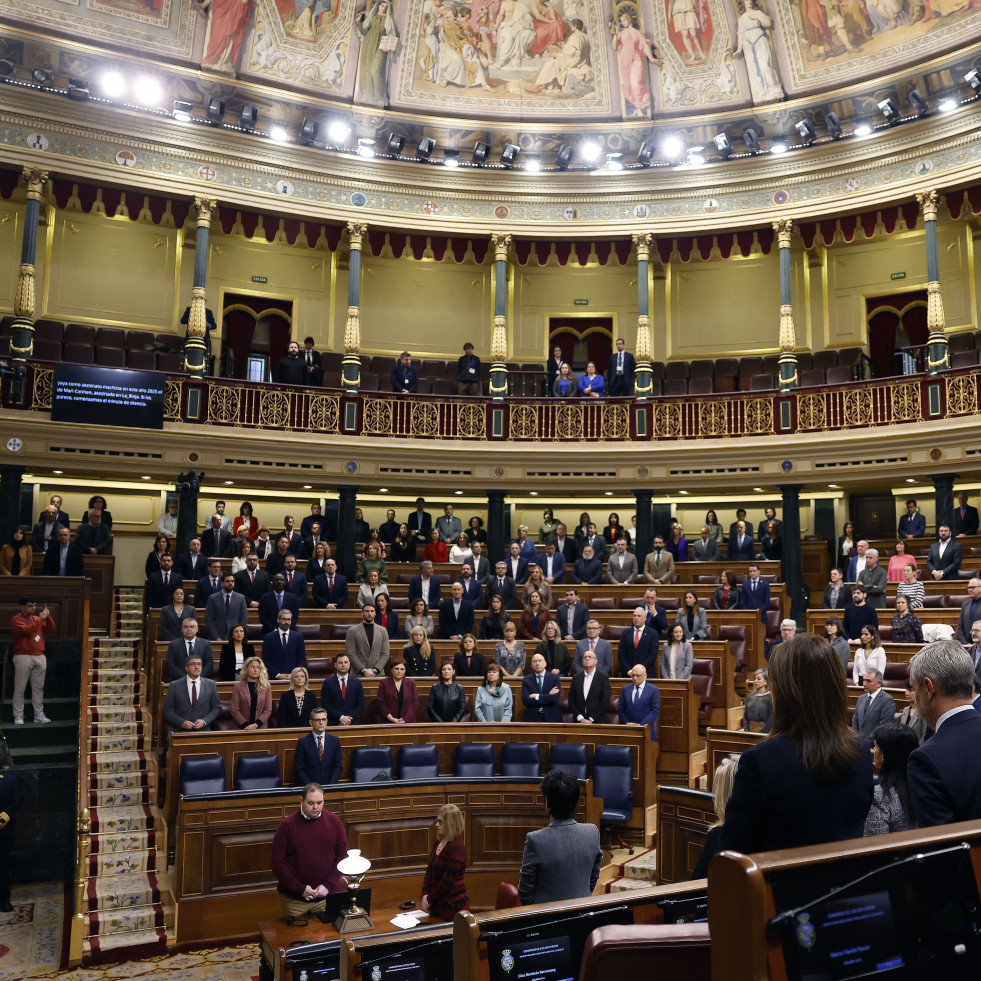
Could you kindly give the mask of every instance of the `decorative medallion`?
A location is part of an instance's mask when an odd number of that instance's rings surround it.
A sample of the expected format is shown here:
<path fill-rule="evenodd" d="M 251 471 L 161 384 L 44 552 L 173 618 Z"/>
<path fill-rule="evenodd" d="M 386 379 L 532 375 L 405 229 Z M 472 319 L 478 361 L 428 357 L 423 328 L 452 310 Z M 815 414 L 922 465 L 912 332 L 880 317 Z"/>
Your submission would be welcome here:
<path fill-rule="evenodd" d="M 36 150 L 43 151 L 47 149 L 49 144 L 47 139 L 43 134 L 37 133 L 29 133 L 26 139 L 26 142 L 29 147 Z"/>
<path fill-rule="evenodd" d="M 781 464 L 781 469 L 786 473 L 790 473 L 793 469 L 793 465 L 792 461 L 784 460 Z"/>
<path fill-rule="evenodd" d="M 214 167 L 207 165 L 202 165 L 197 172 L 200 179 L 206 182 L 214 182 L 217 178 L 217 173 Z"/>
<path fill-rule="evenodd" d="M 356 192 L 351 195 L 351 203 L 356 207 L 364 207 L 366 203 L 366 196 L 361 192 Z"/>
<path fill-rule="evenodd" d="M 782 205 L 787 203 L 789 199 L 789 195 L 787 191 L 781 189 L 774 193 L 772 200 L 775 205 Z"/>
<path fill-rule="evenodd" d="M 280 195 L 289 196 L 294 193 L 294 185 L 290 182 L 284 179 L 280 179 L 276 184 L 276 190 Z"/>
<path fill-rule="evenodd" d="M 433 200 L 427 200 L 422 208 L 428 215 L 434 215 L 438 213 L 439 209 L 439 203 Z"/>
<path fill-rule="evenodd" d="M 358 463 L 354 461 L 347 461 L 344 465 L 344 469 L 346 473 L 353 474 L 357 473 L 359 469 Z"/>
<path fill-rule="evenodd" d="M 634 217 L 638 219 L 646 219 L 649 215 L 649 206 L 642 204 L 640 204 L 635 206 L 633 213 Z"/>
<path fill-rule="evenodd" d="M 853 177 L 846 180 L 844 186 L 845 192 L 852 193 L 859 188 L 859 181 Z"/>
<path fill-rule="evenodd" d="M 567 220 L 574 221 L 580 217 L 579 209 L 573 207 L 564 208 L 563 217 Z"/>
<path fill-rule="evenodd" d="M 499 219 L 505 219 L 509 217 L 510 211 L 508 207 L 504 205 L 498 205 L 494 211 L 494 216 Z"/>
<path fill-rule="evenodd" d="M 135 166 L 137 158 L 130 150 L 119 150 L 115 156 L 115 161 L 119 166 L 126 167 L 131 167 Z"/>
<path fill-rule="evenodd" d="M 718 211 L 720 207 L 720 203 L 717 199 L 709 198 L 703 202 L 703 211 L 707 214 L 712 214 Z"/>
<path fill-rule="evenodd" d="M 915 173 L 920 176 L 924 176 L 930 173 L 934 168 L 934 163 L 930 160 L 920 160 L 915 167 Z"/>

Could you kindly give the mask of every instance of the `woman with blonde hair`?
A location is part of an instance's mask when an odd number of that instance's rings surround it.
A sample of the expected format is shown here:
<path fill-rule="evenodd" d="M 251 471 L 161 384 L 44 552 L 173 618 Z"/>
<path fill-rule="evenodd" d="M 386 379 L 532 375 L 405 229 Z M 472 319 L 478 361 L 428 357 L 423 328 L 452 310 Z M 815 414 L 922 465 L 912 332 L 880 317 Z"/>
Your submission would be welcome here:
<path fill-rule="evenodd" d="M 433 677 L 436 673 L 436 661 L 425 628 L 418 623 L 410 630 L 409 641 L 403 648 L 403 658 L 408 675 L 418 677 Z"/>
<path fill-rule="evenodd" d="M 713 778 L 713 805 L 717 820 L 708 831 L 701 853 L 693 870 L 692 879 L 707 878 L 709 863 L 718 850 L 718 843 L 725 817 L 726 806 L 732 793 L 735 776 L 739 763 L 739 757 L 733 755 L 723 759 L 716 768 Z"/>
<path fill-rule="evenodd" d="M 469 905 L 464 876 L 466 861 L 466 853 L 463 837 L 465 828 L 463 814 L 455 804 L 445 804 L 439 808 L 436 818 L 436 841 L 432 850 L 422 886 L 421 905 L 424 911 L 446 921 L 451 921 L 457 911 L 467 909 Z"/>
<path fill-rule="evenodd" d="M 533 591 L 539 592 L 542 604 L 547 608 L 551 608 L 552 592 L 551 586 L 545 579 L 541 567 L 533 563 L 528 568 L 528 579 L 523 588 L 522 599 L 523 606 L 527 606 Z"/>
<path fill-rule="evenodd" d="M 230 713 L 240 729 L 250 730 L 261 728 L 267 728 L 272 711 L 272 691 L 266 667 L 260 658 L 254 656 L 246 659 L 242 667 L 241 678 L 233 687 L 230 706 Z"/>
<path fill-rule="evenodd" d="M 290 690 L 284 692 L 280 699 L 277 714 L 277 728 L 293 728 L 308 727 L 311 713 L 316 706 L 316 696 L 308 688 L 308 675 L 305 667 L 295 667 L 290 674 Z"/>

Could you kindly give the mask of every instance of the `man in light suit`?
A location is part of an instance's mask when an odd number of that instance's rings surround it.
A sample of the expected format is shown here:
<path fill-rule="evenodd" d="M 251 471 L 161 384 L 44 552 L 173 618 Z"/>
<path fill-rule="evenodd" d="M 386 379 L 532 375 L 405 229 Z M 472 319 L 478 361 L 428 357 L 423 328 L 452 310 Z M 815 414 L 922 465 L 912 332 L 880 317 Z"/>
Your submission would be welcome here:
<path fill-rule="evenodd" d="M 559 703 L 561 692 L 561 682 L 559 676 L 547 670 L 545 658 L 537 652 L 531 659 L 532 672 L 524 677 L 522 684 L 522 702 L 524 706 L 523 722 L 561 722 L 562 718 Z"/>
<path fill-rule="evenodd" d="M 408 592 L 408 600 L 410 609 L 416 599 L 423 598 L 431 610 L 437 608 L 441 597 L 441 585 L 439 580 L 433 573 L 433 563 L 427 560 L 420 563 L 420 575 L 411 577 Z"/>
<path fill-rule="evenodd" d="M 566 566 L 565 558 L 557 549 L 556 543 L 553 541 L 546 544 L 544 553 L 538 553 L 537 562 L 542 571 L 543 576 L 550 585 L 556 582 L 562 583 L 564 577 Z"/>
<path fill-rule="evenodd" d="M 450 639 L 458 639 L 468 633 L 472 633 L 474 628 L 474 607 L 463 598 L 463 585 L 458 581 L 451 584 L 450 588 L 451 596 L 440 603 L 438 615 L 440 633 L 443 638 Z"/>
<path fill-rule="evenodd" d="M 582 656 L 582 669 L 576 673 L 572 680 L 568 702 L 574 722 L 582 724 L 605 723 L 611 690 L 608 675 L 597 668 L 597 659 L 595 653 L 587 649 Z"/>
<path fill-rule="evenodd" d="M 716 561 L 720 560 L 720 554 L 718 542 L 710 536 L 709 528 L 702 526 L 700 538 L 694 544 L 692 549 L 693 561 Z"/>
<path fill-rule="evenodd" d="M 202 554 L 200 538 L 195 538 L 190 541 L 188 551 L 179 554 L 175 561 L 175 568 L 184 579 L 198 580 L 205 575 L 208 565 L 208 558 Z"/>
<path fill-rule="evenodd" d="M 457 581 L 463 586 L 463 598 L 475 608 L 483 606 L 483 589 L 480 582 L 474 577 L 471 562 L 464 562 L 461 568 L 461 573 L 460 577 Z"/>
<path fill-rule="evenodd" d="M 556 613 L 556 619 L 564 641 L 582 640 L 586 635 L 586 628 L 589 617 L 588 607 L 580 601 L 578 591 L 571 586 L 566 589 L 565 603 L 557 604 Z"/>
<path fill-rule="evenodd" d="M 361 609 L 362 621 L 348 630 L 345 639 L 345 651 L 350 661 L 355 675 L 368 678 L 382 676 L 390 656 L 389 636 L 386 629 L 374 623 L 376 611 L 374 604 L 367 601 Z"/>
<path fill-rule="evenodd" d="M 147 578 L 145 589 L 146 608 L 158 608 L 171 604 L 174 591 L 183 586 L 183 581 L 178 573 L 173 570 L 173 556 L 169 553 L 164 553 L 160 559 L 160 571 L 151 574 Z"/>
<path fill-rule="evenodd" d="M 271 589 L 271 580 L 269 574 L 258 568 L 259 557 L 253 552 L 246 557 L 246 568 L 234 574 L 235 591 L 243 596 L 248 607 L 257 610 L 261 596 Z"/>
<path fill-rule="evenodd" d="M 568 900 L 590 896 L 597 883 L 603 856 L 598 828 L 591 824 L 578 824 L 574 818 L 580 795 L 579 782 L 573 774 L 562 770 L 552 770 L 542 779 L 541 788 L 550 817 L 549 826 L 526 835 L 520 874 L 518 893 L 523 904 Z"/>
<path fill-rule="evenodd" d="M 431 515 L 425 511 L 425 498 L 419 497 L 416 501 L 416 510 L 408 515 L 406 523 L 411 534 L 415 536 L 417 542 L 423 546 L 429 542 L 432 525 Z"/>
<path fill-rule="evenodd" d="M 205 639 L 198 637 L 198 623 L 196 619 L 190 618 L 181 622 L 181 636 L 172 640 L 168 646 L 165 668 L 165 675 L 168 680 L 174 680 L 185 676 L 187 660 L 192 656 L 198 657 L 202 664 L 202 673 L 209 678 L 213 670 L 213 655 L 211 644 Z"/>
<path fill-rule="evenodd" d="M 972 707 L 974 668 L 969 655 L 954 641 L 940 641 L 926 646 L 911 660 L 910 673 L 916 707 L 935 734 L 910 755 L 907 770 L 910 799 L 920 828 L 981 818 L 981 755 L 977 752 L 981 741 L 981 715 Z"/>
<path fill-rule="evenodd" d="M 473 571 L 474 577 L 483 587 L 490 575 L 491 571 L 489 561 L 483 553 L 483 544 L 477 541 L 471 542 L 471 548 L 473 555 Z"/>
<path fill-rule="evenodd" d="M 276 629 L 266 634 L 263 639 L 262 652 L 262 659 L 266 667 L 270 680 L 289 680 L 293 668 L 306 666 L 305 647 L 304 639 L 298 631 L 291 629 L 292 613 L 286 608 L 279 613 Z"/>
<path fill-rule="evenodd" d="M 645 671 L 655 677 L 659 650 L 660 633 L 647 624 L 647 610 L 642 606 L 634 609 L 632 616 L 632 625 L 622 632 L 619 643 L 618 664 L 621 675 L 630 676 L 632 670 L 640 665 Z"/>
<path fill-rule="evenodd" d="M 635 664 L 629 672 L 632 683 L 622 687 L 618 707 L 619 723 L 631 726 L 650 725 L 650 739 L 655 742 L 658 738 L 657 725 L 660 707 L 660 695 L 657 686 L 647 683 L 647 672 L 643 664 Z"/>
<path fill-rule="evenodd" d="M 230 571 L 222 576 L 222 590 L 208 597 L 205 609 L 206 632 L 210 641 L 227 641 L 233 628 L 238 623 L 245 627 L 248 617 L 248 609 L 244 597 L 234 590 L 234 577 Z"/>
<path fill-rule="evenodd" d="M 444 515 L 440 516 L 436 521 L 436 528 L 439 532 L 440 536 L 440 540 L 449 545 L 456 544 L 462 531 L 462 525 L 460 519 L 453 514 L 454 509 L 452 504 L 447 504 L 444 508 Z"/>
<path fill-rule="evenodd" d="M 327 677 L 322 686 L 321 695 L 321 704 L 327 711 L 329 725 L 356 725 L 365 706 L 364 692 L 362 683 L 355 675 L 351 674 L 351 661 L 347 654 L 340 654 L 334 660 L 334 674 Z"/>
<path fill-rule="evenodd" d="M 727 559 L 731 562 L 741 560 L 752 560 L 755 556 L 755 551 L 753 537 L 747 528 L 745 521 L 737 521 L 735 532 L 729 537 Z"/>
<path fill-rule="evenodd" d="M 215 682 L 208 678 L 202 676 L 202 662 L 199 655 L 195 654 L 187 659 L 185 676 L 172 681 L 168 687 L 162 713 L 165 720 L 173 730 L 196 730 L 209 729 L 220 713 L 222 708 Z"/>
<path fill-rule="evenodd" d="M 644 573 L 646 581 L 659 585 L 673 583 L 676 577 L 674 559 L 671 553 L 666 550 L 663 536 L 655 536 L 653 551 L 645 558 Z"/>
<path fill-rule="evenodd" d="M 301 606 L 305 604 L 308 592 L 307 585 L 307 579 L 304 573 L 297 571 L 297 558 L 290 553 L 284 560 L 284 575 L 286 579 L 286 590 L 297 596 Z"/>
<path fill-rule="evenodd" d="M 636 557 L 631 553 L 627 551 L 627 543 L 624 537 L 615 541 L 615 549 L 607 564 L 606 581 L 612 584 L 623 584 L 628 585 L 636 581 L 639 575 L 639 571 Z"/>
<path fill-rule="evenodd" d="M 514 580 L 507 573 L 507 566 L 505 562 L 501 561 L 496 563 L 494 575 L 487 580 L 486 599 L 489 606 L 492 596 L 501 595 L 504 609 L 514 609 L 517 604 L 516 592 Z"/>
<path fill-rule="evenodd" d="M 216 512 L 210 519 L 210 526 L 200 537 L 202 551 L 209 558 L 215 556 L 227 557 L 231 554 L 232 542 L 231 533 L 222 527 L 222 516 Z"/>
<path fill-rule="evenodd" d="M 956 578 L 963 558 L 960 544 L 952 540 L 949 526 L 941 525 L 938 529 L 938 536 L 939 540 L 931 545 L 928 554 L 927 569 L 932 578 L 936 581 Z"/>
<path fill-rule="evenodd" d="M 601 625 L 598 621 L 591 619 L 586 623 L 585 638 L 577 642 L 572 671 L 577 672 L 583 670 L 583 654 L 591 652 L 596 655 L 599 670 L 608 677 L 612 674 L 612 647 L 610 642 L 600 637 Z"/>
<path fill-rule="evenodd" d="M 958 505 L 954 513 L 955 531 L 956 537 L 961 537 L 978 534 L 979 528 L 979 510 L 968 504 L 968 495 L 963 491 L 958 494 Z"/>
<path fill-rule="evenodd" d="M 981 620 L 981 579 L 976 577 L 969 580 L 968 585 L 968 599 L 962 604 L 955 636 L 963 644 L 968 644 L 972 637 L 972 627 L 975 621 Z"/>
<path fill-rule="evenodd" d="M 325 564 L 325 571 L 314 580 L 313 587 L 313 597 L 314 605 L 329 609 L 337 609 L 345 607 L 348 597 L 348 587 L 346 577 L 336 572 L 336 563 L 334 559 L 328 559 Z"/>
<path fill-rule="evenodd" d="M 743 581 L 740 593 L 740 609 L 759 609 L 762 623 L 766 624 L 766 613 L 769 607 L 770 597 L 769 582 L 760 577 L 758 563 L 750 562 L 748 566 L 748 577 Z"/>
<path fill-rule="evenodd" d="M 866 671 L 863 677 L 863 687 L 865 694 L 858 700 L 851 724 L 853 730 L 866 737 L 867 744 L 871 744 L 873 733 L 878 726 L 894 720 L 896 708 L 894 698 L 882 689 L 883 676 L 881 671 Z"/>
<path fill-rule="evenodd" d="M 616 349 L 609 358 L 606 377 L 608 394 L 612 396 L 629 396 L 633 394 L 635 366 L 635 360 L 633 355 L 625 350 L 625 344 L 623 338 L 616 338 Z"/>
<path fill-rule="evenodd" d="M 261 596 L 259 600 L 258 613 L 264 633 L 268 633 L 276 629 L 279 613 L 283 610 L 291 611 L 293 627 L 297 625 L 299 617 L 299 600 L 295 595 L 287 592 L 285 588 L 286 584 L 285 576 L 280 572 L 274 575 L 272 581 L 272 589 Z"/>
<path fill-rule="evenodd" d="M 295 778 L 294 783 L 300 787 L 315 782 L 322 786 L 337 783 L 340 777 L 342 765 L 341 745 L 339 739 L 326 731 L 328 714 L 325 708 L 315 708 L 310 715 L 311 732 L 299 738 L 296 745 L 294 756 Z"/>
<path fill-rule="evenodd" d="M 68 527 L 59 527 L 57 534 L 57 541 L 50 544 L 44 555 L 42 569 L 43 575 L 56 576 L 84 576 L 84 563 L 82 551 L 70 541 L 70 532 Z"/>

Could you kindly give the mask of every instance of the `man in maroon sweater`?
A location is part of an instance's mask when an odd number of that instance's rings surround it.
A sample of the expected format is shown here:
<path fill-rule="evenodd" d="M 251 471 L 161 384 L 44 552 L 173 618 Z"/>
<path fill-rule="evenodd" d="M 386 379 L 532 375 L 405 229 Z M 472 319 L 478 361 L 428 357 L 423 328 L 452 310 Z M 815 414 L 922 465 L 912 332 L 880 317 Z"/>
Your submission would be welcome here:
<path fill-rule="evenodd" d="M 13 712 L 15 724 L 24 724 L 24 693 L 29 681 L 31 686 L 34 723 L 48 723 L 52 721 L 43 713 L 43 691 L 46 674 L 45 634 L 56 631 L 55 624 L 46 606 L 37 616 L 34 597 L 24 596 L 19 599 L 20 612 L 11 619 L 11 630 L 13 635 L 14 673 Z"/>
<path fill-rule="evenodd" d="M 299 810 L 283 819 L 275 834 L 272 847 L 272 870 L 277 879 L 281 913 L 286 918 L 305 917 L 309 914 L 323 912 L 326 894 L 346 889 L 346 880 L 337 870 L 337 863 L 347 855 L 348 843 L 344 826 L 338 817 L 324 808 L 324 794 L 320 784 L 311 783 L 304 786 Z"/>

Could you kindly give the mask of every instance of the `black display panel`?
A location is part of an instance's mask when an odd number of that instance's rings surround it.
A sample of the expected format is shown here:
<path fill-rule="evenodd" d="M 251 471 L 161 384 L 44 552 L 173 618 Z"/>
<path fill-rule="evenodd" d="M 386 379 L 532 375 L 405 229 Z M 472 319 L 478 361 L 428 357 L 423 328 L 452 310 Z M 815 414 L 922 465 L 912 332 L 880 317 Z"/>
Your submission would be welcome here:
<path fill-rule="evenodd" d="M 451 935 L 414 941 L 403 933 L 398 940 L 394 940 L 392 944 L 378 945 L 362 951 L 359 965 L 362 981 L 453 981 L 453 947 Z"/>
<path fill-rule="evenodd" d="M 163 428 L 165 375 L 159 372 L 141 371 L 59 363 L 54 366 L 51 417 L 52 421 L 86 425 L 119 426 L 159 430 Z"/>
<path fill-rule="evenodd" d="M 340 941 L 328 942 L 299 946 L 286 951 L 285 965 L 293 981 L 340 981 Z"/>

